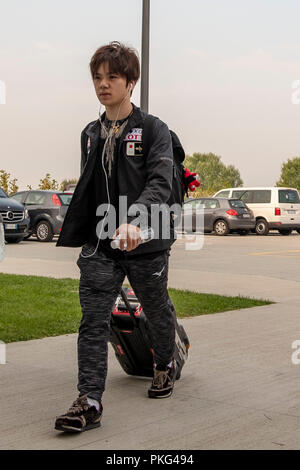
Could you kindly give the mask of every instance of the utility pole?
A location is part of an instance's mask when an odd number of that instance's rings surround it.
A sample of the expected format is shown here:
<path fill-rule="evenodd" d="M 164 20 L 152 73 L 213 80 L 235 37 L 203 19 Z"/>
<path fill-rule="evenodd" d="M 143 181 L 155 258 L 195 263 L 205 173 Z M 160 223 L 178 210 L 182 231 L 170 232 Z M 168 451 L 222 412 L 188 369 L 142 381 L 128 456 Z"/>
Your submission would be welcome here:
<path fill-rule="evenodd" d="M 143 111 L 148 112 L 149 98 L 149 36 L 150 10 L 150 0 L 143 0 L 142 23 L 142 47 L 141 70 L 141 89 L 140 106 Z"/>

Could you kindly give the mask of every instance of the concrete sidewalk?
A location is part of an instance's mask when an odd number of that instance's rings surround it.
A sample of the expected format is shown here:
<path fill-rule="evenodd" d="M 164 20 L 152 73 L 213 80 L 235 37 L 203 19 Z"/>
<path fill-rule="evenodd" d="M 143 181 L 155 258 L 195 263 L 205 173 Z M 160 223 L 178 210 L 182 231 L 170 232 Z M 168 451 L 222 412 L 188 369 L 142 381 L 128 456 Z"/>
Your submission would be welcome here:
<path fill-rule="evenodd" d="M 169 286 L 228 295 L 239 294 L 267 298 L 279 302 L 272 305 L 202 316 L 181 320 L 189 336 L 191 344 L 190 355 L 180 380 L 176 383 L 173 397 L 163 400 L 149 400 L 146 393 L 151 380 L 127 376 L 121 369 L 110 346 L 108 379 L 103 399 L 104 410 L 102 427 L 79 435 L 65 435 L 54 430 L 55 416 L 65 412 L 77 395 L 77 367 L 76 334 L 7 344 L 7 364 L 0 366 L 0 407 L 1 411 L 0 432 L 0 449 L 154 449 L 300 449 L 300 365 L 294 365 L 291 360 L 293 342 L 299 339 L 300 280 L 296 258 L 268 258 L 269 268 L 265 265 L 266 254 L 254 259 L 252 252 L 255 247 L 244 248 L 243 240 L 225 242 L 240 244 L 239 258 L 231 256 L 231 252 L 225 252 L 227 259 L 220 259 L 225 241 L 217 240 L 203 251 L 197 260 L 194 254 L 188 255 L 177 247 L 171 260 Z M 47 261 L 32 258 L 32 263 L 26 262 L 23 268 L 18 264 L 22 274 L 43 274 L 46 268 L 54 275 L 61 276 L 60 266 L 63 261 L 53 261 L 53 265 Z M 1 263 L 0 271 L 13 273 L 18 260 L 12 256 Z M 77 278 L 77 267 L 70 261 L 66 261 L 64 274 Z M 241 260 L 250 272 L 235 272 Z M 247 243 L 255 245 L 256 240 L 250 238 Z M 181 266 L 189 266 L 184 271 Z"/>
<path fill-rule="evenodd" d="M 193 318 L 182 321 L 191 341 L 190 357 L 176 386 L 172 397 L 164 400 L 151 400 L 147 398 L 148 379 L 129 377 L 121 369 L 115 358 L 111 346 L 109 350 L 109 373 L 103 401 L 104 409 L 102 427 L 79 435 L 65 435 L 54 430 L 55 415 L 62 414 L 76 397 L 76 334 L 8 344 L 7 349 L 7 365 L 1 365 L 1 396 L 0 449 L 221 449 L 299 449 L 300 402 L 299 367 L 291 363 L 291 344 L 296 338 L 295 325 L 299 320 L 299 305 L 289 305 L 285 310 L 281 304 L 267 306 Z"/>

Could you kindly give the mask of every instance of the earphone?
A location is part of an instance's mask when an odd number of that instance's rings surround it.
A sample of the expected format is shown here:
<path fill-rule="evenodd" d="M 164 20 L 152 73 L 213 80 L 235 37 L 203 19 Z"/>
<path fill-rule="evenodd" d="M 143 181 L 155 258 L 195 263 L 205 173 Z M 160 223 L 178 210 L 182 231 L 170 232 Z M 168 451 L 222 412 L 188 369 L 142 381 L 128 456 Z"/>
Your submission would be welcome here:
<path fill-rule="evenodd" d="M 98 237 L 97 245 L 96 245 L 95 249 L 92 253 L 88 255 L 84 255 L 80 252 L 80 256 L 84 258 L 88 258 L 94 255 L 96 252 L 98 248 L 102 233 L 103 229 L 105 225 L 105 221 L 108 215 L 110 206 L 110 198 L 108 184 L 108 179 L 106 170 L 104 164 L 104 159 L 106 148 L 107 143 L 110 136 L 110 131 L 108 135 L 106 138 L 103 148 L 101 159 L 102 164 L 102 168 L 104 172 L 106 184 L 106 188 L 108 203 L 108 209 L 105 214 L 103 219 L 102 220 L 102 225 L 101 229 L 100 234 Z M 100 115 L 101 109 L 101 105 L 99 112 L 101 125 L 102 127 L 101 117 L 101 113 Z"/>
<path fill-rule="evenodd" d="M 108 141 L 114 131 L 114 128 L 118 119 L 121 107 L 123 103 L 133 88 L 133 84 L 134 83 L 130 82 L 129 90 L 124 97 L 121 103 L 120 103 L 116 118 L 113 122 L 111 127 L 109 130 L 108 134 L 104 143 L 102 154 L 101 156 L 102 168 L 104 172 L 106 184 L 106 188 L 108 203 L 108 209 L 105 214 L 102 220 L 102 224 L 100 233 L 98 237 L 98 241 L 94 251 L 88 255 L 84 255 L 80 252 L 80 256 L 84 258 L 88 258 L 94 255 L 98 248 L 102 233 L 103 229 L 105 225 L 105 221 L 108 215 L 110 206 L 110 198 L 108 184 L 108 179 L 107 174 L 104 163 L 104 158 Z M 99 119 L 101 128 L 104 128 L 101 118 L 101 104 L 100 102 L 99 115 Z"/>

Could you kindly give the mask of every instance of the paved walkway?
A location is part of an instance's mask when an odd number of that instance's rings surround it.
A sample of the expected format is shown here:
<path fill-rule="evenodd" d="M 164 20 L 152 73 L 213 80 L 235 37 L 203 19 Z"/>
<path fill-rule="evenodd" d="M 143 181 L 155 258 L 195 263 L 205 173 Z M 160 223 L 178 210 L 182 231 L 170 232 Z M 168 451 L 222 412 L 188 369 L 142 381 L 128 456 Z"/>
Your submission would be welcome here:
<path fill-rule="evenodd" d="M 0 366 L 0 407 L 1 411 L 0 432 L 0 449 L 176 449 L 300 449 L 300 365 L 292 365 L 292 342 L 300 338 L 299 328 L 300 284 L 298 279 L 277 279 L 263 275 L 256 277 L 251 285 L 251 276 L 229 274 L 221 279 L 221 274 L 203 269 L 198 278 L 192 268 L 177 274 L 175 260 L 170 275 L 170 287 L 192 287 L 200 291 L 231 294 L 238 293 L 277 300 L 277 304 L 181 320 L 191 340 L 190 356 L 171 398 L 163 400 L 151 400 L 147 398 L 148 379 L 129 377 L 121 370 L 110 346 L 108 379 L 103 401 L 104 409 L 102 427 L 76 436 L 57 433 L 53 428 L 55 416 L 65 411 L 76 396 L 76 334 L 7 344 L 7 364 Z M 8 271 L 9 258 L 0 268 Z"/>

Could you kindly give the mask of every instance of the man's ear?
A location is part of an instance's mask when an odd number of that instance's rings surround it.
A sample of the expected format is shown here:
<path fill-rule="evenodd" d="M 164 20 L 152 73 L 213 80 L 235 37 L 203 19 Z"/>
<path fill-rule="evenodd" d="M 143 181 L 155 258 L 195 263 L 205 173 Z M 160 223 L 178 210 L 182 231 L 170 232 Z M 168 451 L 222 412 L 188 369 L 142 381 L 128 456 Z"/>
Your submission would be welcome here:
<path fill-rule="evenodd" d="M 129 82 L 130 89 L 129 87 L 130 92 L 130 96 L 131 96 L 136 84 L 136 81 L 133 81 Z"/>

